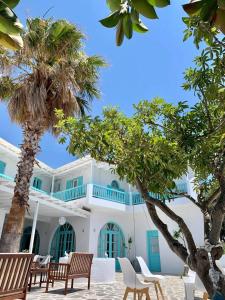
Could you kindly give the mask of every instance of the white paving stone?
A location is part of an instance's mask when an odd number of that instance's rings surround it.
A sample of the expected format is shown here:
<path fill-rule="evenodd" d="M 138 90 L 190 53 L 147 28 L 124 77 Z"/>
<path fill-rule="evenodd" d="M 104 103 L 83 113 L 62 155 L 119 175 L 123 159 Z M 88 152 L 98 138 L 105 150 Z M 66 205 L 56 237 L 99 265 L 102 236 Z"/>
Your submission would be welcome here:
<path fill-rule="evenodd" d="M 74 280 L 74 290 L 68 289 L 68 294 L 64 296 L 64 282 L 56 282 L 54 288 L 50 287 L 48 293 L 45 293 L 45 288 L 33 287 L 30 293 L 28 293 L 27 300 L 67 300 L 71 299 L 82 300 L 119 300 L 123 299 L 125 288 L 122 278 L 122 274 L 117 273 L 116 280 L 113 284 L 101 284 L 91 283 L 91 289 L 87 291 L 87 283 Z M 162 283 L 162 288 L 165 296 L 165 300 L 184 300 L 184 287 L 183 282 L 181 278 L 176 276 L 166 276 L 166 279 Z M 157 300 L 156 296 L 154 286 L 150 289 L 151 300 Z M 201 293 L 196 293 L 195 300 L 203 299 Z M 133 299 L 132 294 L 128 298 L 129 300 Z"/>

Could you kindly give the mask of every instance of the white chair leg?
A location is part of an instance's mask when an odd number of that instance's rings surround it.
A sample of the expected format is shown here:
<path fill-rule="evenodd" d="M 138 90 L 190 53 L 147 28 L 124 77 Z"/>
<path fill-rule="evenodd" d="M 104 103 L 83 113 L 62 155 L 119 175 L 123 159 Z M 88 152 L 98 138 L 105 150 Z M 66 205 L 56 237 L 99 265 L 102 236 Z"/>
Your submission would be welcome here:
<path fill-rule="evenodd" d="M 185 284 L 185 299 L 188 300 L 194 300 L 194 285 L 192 284 Z"/>

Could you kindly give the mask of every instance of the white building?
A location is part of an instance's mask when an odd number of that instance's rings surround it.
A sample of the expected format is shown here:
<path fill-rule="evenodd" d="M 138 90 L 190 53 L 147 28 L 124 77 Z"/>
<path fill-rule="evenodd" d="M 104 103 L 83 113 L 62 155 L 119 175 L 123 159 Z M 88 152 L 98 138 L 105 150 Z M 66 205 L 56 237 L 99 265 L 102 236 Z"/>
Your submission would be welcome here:
<path fill-rule="evenodd" d="M 183 263 L 169 248 L 161 234 L 156 229 L 149 216 L 146 208 L 137 190 L 124 181 L 120 181 L 117 175 L 111 172 L 110 167 L 103 163 L 98 163 L 89 157 L 85 157 L 56 169 L 51 168 L 42 162 L 35 166 L 30 191 L 30 209 L 27 213 L 21 245 L 21 250 L 29 249 L 32 229 L 35 234 L 33 251 L 44 255 L 50 253 L 55 260 L 64 255 L 64 251 L 81 251 L 94 253 L 95 256 L 102 257 L 106 254 L 110 257 L 127 256 L 132 260 L 136 256 L 143 256 L 152 271 L 174 274 L 180 274 L 183 269 Z M 17 170 L 16 166 L 20 152 L 18 148 L 0 138 L 0 237 L 4 222 L 10 207 L 15 183 L 14 178 Z M 184 198 L 177 198 L 168 205 L 183 218 L 191 230 L 197 245 L 203 245 L 204 236 L 203 217 L 199 209 Z M 191 180 L 193 179 L 190 174 L 178 180 L 177 185 L 182 191 L 187 190 L 193 194 Z M 166 215 L 160 214 L 161 218 L 168 224 L 171 233 L 178 229 L 176 224 L 169 220 Z M 60 221 L 64 221 L 65 225 L 59 225 Z"/>

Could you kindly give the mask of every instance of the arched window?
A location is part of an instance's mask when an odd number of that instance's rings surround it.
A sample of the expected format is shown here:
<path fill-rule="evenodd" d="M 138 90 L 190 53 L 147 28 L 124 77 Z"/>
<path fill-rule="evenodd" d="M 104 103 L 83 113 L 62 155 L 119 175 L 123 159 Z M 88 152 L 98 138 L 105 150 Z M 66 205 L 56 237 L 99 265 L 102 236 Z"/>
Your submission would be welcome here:
<path fill-rule="evenodd" d="M 25 250 L 28 251 L 29 249 L 31 236 L 32 228 L 33 227 L 29 226 L 24 229 L 20 244 L 20 252 L 25 251 Z M 34 244 L 33 245 L 33 251 L 31 251 L 35 254 L 39 254 L 40 240 L 40 236 L 37 230 L 35 232 Z"/>
<path fill-rule="evenodd" d="M 120 227 L 116 224 L 112 222 L 111 222 L 104 225 L 99 234 L 98 243 L 98 256 L 101 257 L 105 257 L 106 255 L 110 258 L 124 257 L 125 255 L 125 241 L 123 233 Z M 116 270 L 119 270 L 119 264 L 117 260 L 116 261 Z"/>
<path fill-rule="evenodd" d="M 51 243 L 51 248 L 50 253 L 53 258 L 54 261 L 58 262 L 59 258 L 64 256 L 66 251 L 67 253 L 76 251 L 75 250 L 75 232 L 71 224 L 67 223 L 63 225 L 58 227 L 55 233 Z"/>
<path fill-rule="evenodd" d="M 118 189 L 119 191 L 119 185 L 117 181 L 115 180 L 114 179 L 111 183 L 111 187 L 114 189 Z"/>

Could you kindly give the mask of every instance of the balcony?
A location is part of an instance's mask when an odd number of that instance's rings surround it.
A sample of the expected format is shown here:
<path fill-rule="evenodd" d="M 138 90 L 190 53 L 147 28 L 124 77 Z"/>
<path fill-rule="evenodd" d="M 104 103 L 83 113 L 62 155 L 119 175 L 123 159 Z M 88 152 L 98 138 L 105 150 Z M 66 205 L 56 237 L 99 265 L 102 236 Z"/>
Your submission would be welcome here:
<path fill-rule="evenodd" d="M 14 178 L 4 174 L 0 173 L 0 178 L 4 179 L 11 182 L 14 182 Z M 43 190 L 35 188 L 36 187 L 31 186 L 30 188 L 35 191 L 37 191 L 41 193 L 46 195 L 50 195 L 51 194 Z"/>
<path fill-rule="evenodd" d="M 73 188 L 53 193 L 52 194 L 34 187 L 31 187 L 31 189 L 45 195 L 47 195 L 53 199 L 53 198 L 61 200 L 67 202 L 84 198 L 87 196 L 87 187 L 89 187 L 90 192 L 88 192 L 88 195 L 94 198 L 98 198 L 104 200 L 126 205 L 134 205 L 145 204 L 139 192 L 135 192 L 131 194 L 131 200 L 129 193 L 122 191 L 103 186 L 94 184 L 86 184 L 88 185 L 83 185 Z M 165 200 L 174 199 L 180 196 L 173 196 L 169 194 L 163 195 L 155 194 L 150 192 L 149 194 L 153 197 L 160 200 Z M 182 193 L 187 192 L 187 182 L 182 182 L 178 183 L 177 182 L 176 191 Z M 14 178 L 0 173 L 0 178 L 1 178 L 7 181 L 14 182 Z"/>
<path fill-rule="evenodd" d="M 52 194 L 52 197 L 65 201 L 65 202 L 74 200 L 86 197 L 87 187 L 87 185 L 83 185 L 73 188 L 62 191 L 56 192 Z"/>
<path fill-rule="evenodd" d="M 168 194 L 163 195 L 157 194 L 150 192 L 149 195 L 156 199 L 161 200 L 169 200 L 174 199 L 179 197 L 180 196 L 175 196 L 168 193 Z M 143 204 L 144 202 L 143 198 L 141 197 L 140 193 L 132 193 L 132 204 L 135 205 Z M 185 182 L 181 182 L 176 184 L 176 192 L 181 193 L 186 193 L 188 191 L 187 187 L 187 183 Z"/>
<path fill-rule="evenodd" d="M 102 199 L 107 200 L 113 202 L 117 202 L 117 203 L 129 205 L 130 203 L 129 197 L 129 193 L 120 191 L 115 189 L 113 189 L 106 187 L 94 184 L 93 187 L 92 195 L 93 197 Z"/>

